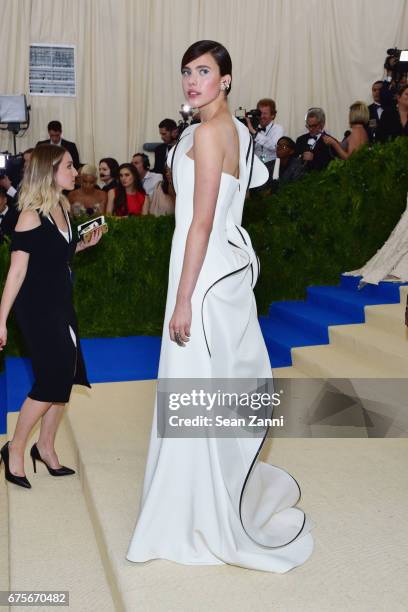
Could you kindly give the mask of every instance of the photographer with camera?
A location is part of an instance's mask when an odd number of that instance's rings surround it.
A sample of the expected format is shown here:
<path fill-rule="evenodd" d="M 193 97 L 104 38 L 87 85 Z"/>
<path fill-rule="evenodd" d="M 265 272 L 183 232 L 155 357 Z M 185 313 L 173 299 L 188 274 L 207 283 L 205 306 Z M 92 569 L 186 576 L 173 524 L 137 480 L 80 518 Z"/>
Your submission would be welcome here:
<path fill-rule="evenodd" d="M 272 179 L 273 168 L 276 157 L 276 146 L 278 141 L 284 134 L 284 130 L 282 126 L 274 122 L 277 112 L 275 101 L 269 98 L 265 98 L 258 101 L 257 106 L 259 113 L 259 124 L 256 130 L 251 119 L 247 113 L 245 117 L 248 129 L 254 138 L 255 149 L 255 153 L 268 168 L 270 178 L 266 184 L 262 188 L 268 187 Z"/>
<path fill-rule="evenodd" d="M 9 201 L 5 187 L 0 187 L 0 244 L 2 243 L 5 235 L 11 235 L 17 223 L 18 219 L 18 212 L 14 204 Z"/>
<path fill-rule="evenodd" d="M 400 85 L 397 95 L 397 103 L 385 109 L 381 116 L 377 130 L 376 136 L 378 141 L 383 142 L 394 139 L 399 136 L 408 136 L 408 84 Z"/>
<path fill-rule="evenodd" d="M 407 71 L 408 67 L 406 61 L 401 61 L 401 55 L 402 51 L 396 48 L 391 48 L 387 50 L 387 55 L 384 64 L 384 69 L 386 73 L 380 93 L 380 103 L 383 108 L 388 108 L 394 105 L 398 90 L 403 85 L 407 83 Z"/>

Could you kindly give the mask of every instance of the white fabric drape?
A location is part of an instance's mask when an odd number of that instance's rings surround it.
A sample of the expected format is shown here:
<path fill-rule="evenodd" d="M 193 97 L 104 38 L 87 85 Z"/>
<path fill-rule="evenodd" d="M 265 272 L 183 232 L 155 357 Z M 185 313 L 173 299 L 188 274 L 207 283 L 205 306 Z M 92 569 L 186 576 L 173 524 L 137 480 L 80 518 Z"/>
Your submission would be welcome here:
<path fill-rule="evenodd" d="M 221 0 L 75 0 L 0 0 L 0 54 L 2 65 L 0 76 L 0 94 L 28 93 L 29 43 L 63 43 L 76 45 L 77 93 L 76 98 L 28 96 L 31 107 L 31 125 L 25 136 L 17 141 L 20 152 L 47 136 L 46 125 L 50 119 L 62 120 L 64 137 L 77 143 L 82 161 L 92 163 L 109 154 L 124 162 L 147 141 L 159 141 L 157 124 L 164 117 L 179 118 L 178 111 L 183 100 L 180 81 L 180 59 L 188 45 L 201 38 L 219 39 L 229 49 L 233 62 L 233 79 L 230 106 L 232 111 L 239 106 L 253 108 L 260 97 L 272 97 L 277 101 L 278 115 L 276 121 L 284 125 L 285 133 L 295 138 L 304 131 L 304 115 L 309 106 L 323 106 L 327 115 L 327 130 L 339 138 L 347 128 L 348 106 L 358 98 L 371 102 L 371 83 L 384 75 L 382 68 L 386 49 L 393 46 L 408 48 L 408 4 L 407 0 L 309 0 Z M 0 132 L 0 150 L 12 149 L 12 141 L 6 132 Z"/>

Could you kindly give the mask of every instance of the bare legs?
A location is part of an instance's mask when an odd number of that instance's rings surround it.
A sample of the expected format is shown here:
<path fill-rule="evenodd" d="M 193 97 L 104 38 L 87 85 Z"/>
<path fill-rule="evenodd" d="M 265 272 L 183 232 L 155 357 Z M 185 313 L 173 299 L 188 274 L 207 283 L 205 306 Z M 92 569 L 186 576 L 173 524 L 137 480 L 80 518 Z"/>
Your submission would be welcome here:
<path fill-rule="evenodd" d="M 38 449 L 43 459 L 49 463 L 51 467 L 56 469 L 60 467 L 54 447 L 54 442 L 57 429 L 63 412 L 64 404 L 54 404 L 47 402 L 41 402 L 27 397 L 23 404 L 19 414 L 13 438 L 10 442 L 9 447 L 9 467 L 12 474 L 19 476 L 24 476 L 24 453 L 28 438 L 32 429 L 42 416 L 40 435 L 38 443 Z"/>
<path fill-rule="evenodd" d="M 40 436 L 37 443 L 37 447 L 41 456 L 53 469 L 57 469 L 61 467 L 54 448 L 55 436 L 63 414 L 65 404 L 53 404 L 43 416 L 41 422 Z"/>

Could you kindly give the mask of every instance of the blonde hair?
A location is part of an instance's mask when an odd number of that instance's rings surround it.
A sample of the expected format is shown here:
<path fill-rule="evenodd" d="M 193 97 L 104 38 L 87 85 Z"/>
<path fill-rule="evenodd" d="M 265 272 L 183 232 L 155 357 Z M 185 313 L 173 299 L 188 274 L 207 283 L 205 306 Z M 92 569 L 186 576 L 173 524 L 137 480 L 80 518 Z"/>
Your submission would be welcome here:
<path fill-rule="evenodd" d="M 366 125 L 369 121 L 369 111 L 368 107 L 366 103 L 362 101 L 356 101 L 350 106 L 349 111 L 349 120 L 350 126 L 355 125 L 361 124 Z"/>
<path fill-rule="evenodd" d="M 80 172 L 80 176 L 86 175 L 90 175 L 97 179 L 97 171 L 96 167 L 90 164 L 85 164 L 81 167 Z"/>
<path fill-rule="evenodd" d="M 25 210 L 37 210 L 46 215 L 59 203 L 68 211 L 70 207 L 68 200 L 62 193 L 55 180 L 55 176 L 66 150 L 58 145 L 49 144 L 45 144 L 36 147 L 33 152 L 29 164 L 25 170 L 21 188 L 18 200 L 18 208 L 20 211 Z"/>

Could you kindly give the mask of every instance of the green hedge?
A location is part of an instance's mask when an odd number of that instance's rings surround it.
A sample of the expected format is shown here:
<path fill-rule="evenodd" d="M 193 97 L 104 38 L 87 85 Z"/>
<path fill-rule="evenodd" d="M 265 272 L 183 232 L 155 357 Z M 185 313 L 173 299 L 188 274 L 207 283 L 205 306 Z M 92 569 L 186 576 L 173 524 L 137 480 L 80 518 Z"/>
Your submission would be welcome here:
<path fill-rule="evenodd" d="M 265 311 L 272 300 L 304 298 L 307 285 L 316 284 L 337 284 L 340 272 L 360 268 L 384 242 L 399 219 L 406 205 L 408 188 L 408 138 L 400 138 L 391 143 L 362 148 L 346 161 L 334 160 L 324 172 L 310 174 L 301 181 L 287 186 L 277 194 L 264 200 L 252 198 L 245 209 L 243 223 L 250 233 L 261 262 L 261 277 L 256 292 L 259 311 Z"/>
<path fill-rule="evenodd" d="M 401 138 L 392 143 L 361 149 L 347 162 L 334 161 L 325 172 L 311 174 L 298 183 L 287 186 L 274 196 L 251 196 L 245 208 L 244 226 L 248 229 L 261 262 L 261 276 L 256 288 L 259 312 L 265 312 L 271 300 L 304 298 L 306 286 L 313 284 L 336 284 L 341 272 L 361 266 L 381 246 L 404 210 L 408 188 L 408 139 Z M 167 287 L 168 264 L 174 221 L 172 217 L 141 217 L 124 219 L 109 219 L 109 232 L 98 246 L 75 256 L 75 298 L 81 333 L 85 337 L 103 337 L 145 334 L 157 335 L 161 334 Z M 24 349 L 12 322 L 10 322 L 8 354 L 24 354 Z M 0 249 L 0 278 L 3 284 L 8 265 L 8 247 L 5 243 Z"/>

